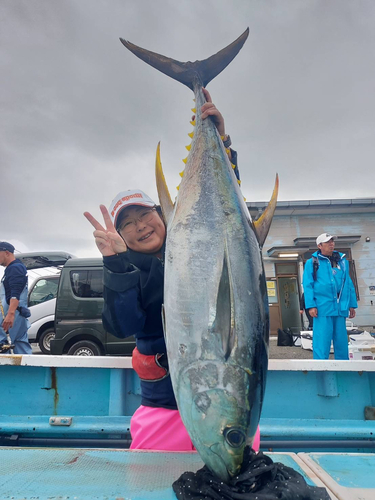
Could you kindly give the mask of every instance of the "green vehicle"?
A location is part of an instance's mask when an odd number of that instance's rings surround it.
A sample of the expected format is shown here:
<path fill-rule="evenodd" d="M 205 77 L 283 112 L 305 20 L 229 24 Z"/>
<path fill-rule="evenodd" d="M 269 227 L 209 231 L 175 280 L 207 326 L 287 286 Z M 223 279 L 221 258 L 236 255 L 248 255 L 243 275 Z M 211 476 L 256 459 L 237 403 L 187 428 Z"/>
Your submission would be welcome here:
<path fill-rule="evenodd" d="M 103 268 L 102 259 L 88 258 L 75 258 L 69 254 L 61 252 L 45 252 L 47 253 L 20 254 L 16 256 L 25 264 L 28 269 L 37 269 L 49 267 L 58 267 L 61 271 L 57 293 L 54 323 L 55 335 L 50 342 L 50 354 L 55 355 L 93 356 L 110 355 L 131 355 L 135 345 L 134 337 L 119 339 L 105 330 L 102 323 L 103 295 Z"/>

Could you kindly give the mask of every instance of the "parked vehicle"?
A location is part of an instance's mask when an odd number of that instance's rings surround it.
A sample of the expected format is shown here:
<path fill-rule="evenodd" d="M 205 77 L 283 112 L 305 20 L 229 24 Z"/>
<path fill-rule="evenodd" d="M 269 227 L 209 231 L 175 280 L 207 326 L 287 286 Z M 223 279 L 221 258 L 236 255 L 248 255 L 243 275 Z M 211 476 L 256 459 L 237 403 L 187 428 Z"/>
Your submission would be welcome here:
<path fill-rule="evenodd" d="M 103 268 L 101 259 L 74 258 L 69 254 L 63 253 L 50 252 L 46 253 L 20 254 L 16 256 L 22 261 L 28 269 L 35 269 L 55 266 L 62 270 L 60 276 L 46 277 L 40 278 L 41 283 L 36 282 L 30 291 L 29 300 L 29 306 L 35 309 L 35 315 L 54 308 L 54 319 L 49 315 L 49 327 L 44 327 L 41 332 L 36 322 L 35 329 L 41 333 L 36 333 L 32 330 L 29 335 L 30 342 L 37 341 L 41 348 L 42 352 L 47 352 L 50 345 L 50 353 L 58 355 L 97 356 L 109 354 L 114 355 L 130 355 L 135 346 L 134 337 L 120 339 L 112 335 L 104 329 L 101 318 L 103 305 Z M 57 287 L 57 295 L 53 296 Z"/>
<path fill-rule="evenodd" d="M 29 319 L 31 326 L 28 331 L 29 343 L 37 343 L 44 354 L 50 354 L 50 341 L 54 338 L 55 334 L 54 322 L 55 316 L 56 299 L 60 275 L 51 275 L 49 276 L 43 276 L 37 279 L 30 288 L 28 298 L 28 304 L 31 314 Z"/>
<path fill-rule="evenodd" d="M 51 342 L 51 354 L 64 354 L 86 356 L 93 356 L 109 354 L 124 355 L 130 355 L 135 346 L 134 338 L 120 339 L 112 335 L 104 329 L 101 318 L 103 306 L 103 274 L 102 259 L 69 259 L 62 270 L 59 286 L 56 307 L 55 323 L 56 333 L 55 337 Z"/>

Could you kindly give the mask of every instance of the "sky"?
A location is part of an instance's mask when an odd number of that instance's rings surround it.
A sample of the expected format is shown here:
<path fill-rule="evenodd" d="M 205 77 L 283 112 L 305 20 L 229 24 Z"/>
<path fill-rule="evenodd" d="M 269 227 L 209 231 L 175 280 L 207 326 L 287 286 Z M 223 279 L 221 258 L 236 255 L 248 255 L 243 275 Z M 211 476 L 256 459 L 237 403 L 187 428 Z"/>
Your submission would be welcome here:
<path fill-rule="evenodd" d="M 249 38 L 235 60 L 207 86 L 214 102 L 225 118 L 226 129 L 238 154 L 243 193 L 248 201 L 264 201 L 271 197 L 276 171 L 280 178 L 279 200 L 329 199 L 374 197 L 375 117 L 375 2 L 371 0 L 147 0 L 1 0 L 0 5 L 0 239 L 12 242 L 19 251 L 65 251 L 80 257 L 99 256 L 92 234 L 93 229 L 83 216 L 85 210 L 100 218 L 99 204 L 108 205 L 119 191 L 140 188 L 157 200 L 154 172 L 156 145 L 161 140 L 161 158 L 172 198 L 176 195 L 189 137 L 193 94 L 188 88 L 160 73 L 135 57 L 118 41 L 121 37 L 143 47 L 181 61 L 205 59 L 225 47 L 249 27 Z"/>

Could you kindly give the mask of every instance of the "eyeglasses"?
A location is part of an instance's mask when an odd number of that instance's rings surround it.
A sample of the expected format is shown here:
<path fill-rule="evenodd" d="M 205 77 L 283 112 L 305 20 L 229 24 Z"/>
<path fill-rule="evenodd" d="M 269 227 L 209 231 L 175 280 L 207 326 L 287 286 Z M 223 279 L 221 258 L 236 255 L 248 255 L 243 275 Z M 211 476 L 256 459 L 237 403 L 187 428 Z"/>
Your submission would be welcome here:
<path fill-rule="evenodd" d="M 130 219 L 126 219 L 124 223 L 119 226 L 118 231 L 125 233 L 129 233 L 133 232 L 136 228 L 137 224 L 138 221 L 142 223 L 146 223 L 151 221 L 156 211 L 156 208 L 152 208 L 150 209 L 146 209 L 142 211 L 139 217 Z"/>

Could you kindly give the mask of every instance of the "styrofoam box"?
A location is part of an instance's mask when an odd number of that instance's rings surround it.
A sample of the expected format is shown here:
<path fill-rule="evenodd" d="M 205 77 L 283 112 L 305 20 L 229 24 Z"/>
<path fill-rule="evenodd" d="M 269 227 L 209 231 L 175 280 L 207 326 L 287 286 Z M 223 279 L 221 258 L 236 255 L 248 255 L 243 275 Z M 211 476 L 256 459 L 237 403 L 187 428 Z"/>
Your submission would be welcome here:
<path fill-rule="evenodd" d="M 357 346 L 354 346 L 350 344 L 349 347 L 349 359 L 354 360 L 374 360 L 375 354 L 375 346 L 371 345 L 367 345 L 361 344 Z"/>
<path fill-rule="evenodd" d="M 354 346 L 360 345 L 362 344 L 375 346 L 375 339 L 369 332 L 365 331 L 363 333 L 359 334 L 349 334 L 350 343 Z"/>

